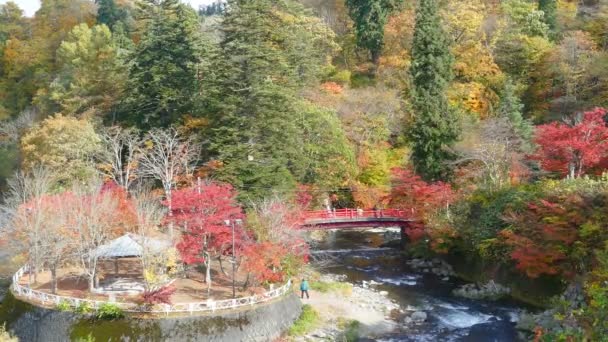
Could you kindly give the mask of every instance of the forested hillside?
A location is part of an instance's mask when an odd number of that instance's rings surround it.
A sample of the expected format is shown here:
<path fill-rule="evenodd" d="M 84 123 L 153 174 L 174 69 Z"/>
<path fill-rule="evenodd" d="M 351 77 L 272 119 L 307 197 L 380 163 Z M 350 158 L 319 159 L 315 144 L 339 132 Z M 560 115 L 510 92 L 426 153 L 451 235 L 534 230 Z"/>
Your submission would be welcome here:
<path fill-rule="evenodd" d="M 538 328 L 537 338 L 607 339 L 608 263 L 607 206 L 608 128 L 605 108 L 608 104 L 608 0 L 232 0 L 196 10 L 175 0 L 42 0 L 41 8 L 29 19 L 12 1 L 0 6 L 0 170 L 3 189 L 15 171 L 34 172 L 41 166 L 52 172 L 61 190 L 100 174 L 129 190 L 129 172 L 145 162 L 133 157 L 134 149 L 149 151 L 161 144 L 155 138 L 168 134 L 198 147 L 187 153 L 188 179 L 159 180 L 169 201 L 172 189 L 197 179 L 211 179 L 232 184 L 242 205 L 249 208 L 274 195 L 319 207 L 325 202 L 334 207 L 367 208 L 389 206 L 410 210 L 422 224 L 408 232 L 414 250 L 421 255 L 458 255 L 468 260 L 481 260 L 483 270 L 507 269 L 531 281 L 551 283 L 551 295 L 577 284 L 584 301 L 558 304 L 553 328 Z M 120 175 L 111 172 L 119 162 Z"/>

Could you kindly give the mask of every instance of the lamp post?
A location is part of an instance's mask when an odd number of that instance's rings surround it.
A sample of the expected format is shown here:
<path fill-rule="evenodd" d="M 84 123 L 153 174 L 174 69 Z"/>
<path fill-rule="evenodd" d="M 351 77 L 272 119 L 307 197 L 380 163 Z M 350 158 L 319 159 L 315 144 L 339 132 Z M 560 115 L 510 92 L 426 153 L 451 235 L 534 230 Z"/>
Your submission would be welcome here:
<path fill-rule="evenodd" d="M 235 280 L 236 266 L 236 262 L 235 235 L 235 225 L 239 225 L 239 227 L 242 223 L 242 219 L 236 219 L 234 220 L 226 220 L 224 221 L 226 225 L 231 227 L 232 229 L 232 261 L 231 259 L 232 265 L 232 286 L 233 298 L 236 298 L 236 294 L 235 291 L 236 287 Z"/>

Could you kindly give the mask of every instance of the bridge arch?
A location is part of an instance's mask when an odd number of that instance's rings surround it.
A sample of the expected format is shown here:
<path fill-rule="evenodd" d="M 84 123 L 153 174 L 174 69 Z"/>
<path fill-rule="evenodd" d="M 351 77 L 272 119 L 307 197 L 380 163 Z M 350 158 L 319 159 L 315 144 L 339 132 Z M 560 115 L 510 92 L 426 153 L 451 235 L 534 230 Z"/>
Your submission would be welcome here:
<path fill-rule="evenodd" d="M 407 241 L 406 229 L 415 222 L 410 213 L 404 210 L 392 209 L 365 210 L 359 209 L 345 208 L 331 211 L 327 210 L 313 211 L 305 212 L 300 228 L 304 230 L 323 230 L 346 229 L 353 229 L 367 226 L 374 227 L 400 227 L 401 246 L 404 246 Z"/>

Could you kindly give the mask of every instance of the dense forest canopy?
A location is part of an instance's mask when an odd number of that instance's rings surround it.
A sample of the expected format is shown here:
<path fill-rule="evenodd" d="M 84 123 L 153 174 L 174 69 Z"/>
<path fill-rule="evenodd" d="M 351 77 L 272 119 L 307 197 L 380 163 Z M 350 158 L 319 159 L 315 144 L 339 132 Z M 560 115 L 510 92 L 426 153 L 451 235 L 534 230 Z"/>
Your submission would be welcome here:
<path fill-rule="evenodd" d="M 604 213 L 606 190 L 604 172 L 608 166 L 606 114 L 608 95 L 608 0 L 229 0 L 196 10 L 176 0 L 42 0 L 40 9 L 30 18 L 11 0 L 0 6 L 0 170 L 3 189 L 16 169 L 31 174 L 42 168 L 53 173 L 55 193 L 100 174 L 130 192 L 137 176 L 154 178 L 171 210 L 172 193 L 201 180 L 232 184 L 226 191 L 248 210 L 275 196 L 318 206 L 329 201 L 335 207 L 397 206 L 411 211 L 423 225 L 409 231 L 411 241 L 429 243 L 420 249 L 432 254 L 457 251 L 516 269 L 532 278 L 557 276 L 565 285 L 574 279 L 572 269 L 584 278 L 587 311 L 569 314 L 580 324 L 563 334 L 605 339 L 608 293 L 599 285 L 608 278 L 607 248 L 592 241 L 606 241 Z M 577 210 L 593 202 L 600 210 Z M 157 167 L 160 159 L 166 161 L 164 170 Z M 546 224 L 527 225 L 527 220 Z"/>

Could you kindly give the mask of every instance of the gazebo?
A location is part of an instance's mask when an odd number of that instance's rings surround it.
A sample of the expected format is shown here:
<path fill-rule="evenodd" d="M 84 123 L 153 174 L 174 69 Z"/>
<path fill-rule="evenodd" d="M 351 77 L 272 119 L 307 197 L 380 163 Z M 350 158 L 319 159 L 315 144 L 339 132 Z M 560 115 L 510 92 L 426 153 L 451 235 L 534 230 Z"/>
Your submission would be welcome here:
<path fill-rule="evenodd" d="M 114 275 L 103 280 L 96 287 L 95 292 L 99 293 L 122 294 L 135 294 L 145 291 L 143 269 L 140 260 L 146 254 L 152 256 L 159 255 L 171 248 L 172 244 L 168 238 L 164 239 L 148 237 L 144 237 L 136 234 L 128 233 L 99 247 L 93 251 L 99 260 L 104 261 L 112 260 L 114 263 Z M 119 270 L 119 259 L 128 260 L 133 263 L 133 259 L 137 259 L 136 265 L 141 268 L 136 277 L 132 274 L 121 277 Z"/>

